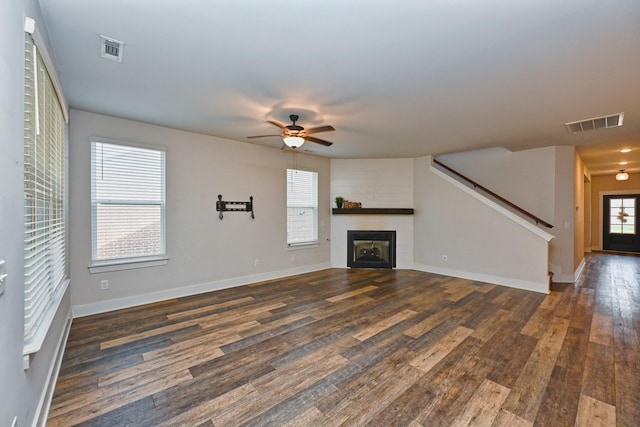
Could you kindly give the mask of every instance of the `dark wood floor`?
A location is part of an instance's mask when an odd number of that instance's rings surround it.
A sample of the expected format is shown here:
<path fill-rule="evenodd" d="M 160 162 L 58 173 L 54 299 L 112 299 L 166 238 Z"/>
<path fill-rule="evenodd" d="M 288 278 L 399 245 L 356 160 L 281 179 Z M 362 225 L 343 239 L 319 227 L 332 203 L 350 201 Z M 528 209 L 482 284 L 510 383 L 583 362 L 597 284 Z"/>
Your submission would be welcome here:
<path fill-rule="evenodd" d="M 328 270 L 74 320 L 49 415 L 48 426 L 338 426 L 447 426 L 451 425 L 508 426 L 640 426 L 640 258 L 601 254 L 589 255 L 581 280 L 575 285 L 558 286 L 549 296 L 487 284 L 406 270 Z"/>

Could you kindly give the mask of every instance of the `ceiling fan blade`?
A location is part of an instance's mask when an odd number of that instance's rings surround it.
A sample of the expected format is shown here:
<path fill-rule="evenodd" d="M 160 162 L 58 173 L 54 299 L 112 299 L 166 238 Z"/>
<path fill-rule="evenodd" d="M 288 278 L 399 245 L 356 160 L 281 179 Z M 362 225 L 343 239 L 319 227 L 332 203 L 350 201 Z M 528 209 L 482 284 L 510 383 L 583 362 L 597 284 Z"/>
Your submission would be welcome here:
<path fill-rule="evenodd" d="M 331 131 L 335 131 L 334 127 L 330 125 L 324 125 L 326 126 L 321 126 L 313 128 L 308 129 L 304 130 L 307 135 L 314 133 L 324 132 Z"/>
<path fill-rule="evenodd" d="M 283 130 L 287 130 L 286 125 L 283 124 L 279 122 L 271 120 L 267 120 L 267 122 L 272 124 L 278 127 Z"/>
<path fill-rule="evenodd" d="M 329 146 L 330 146 L 334 143 L 324 140 L 314 137 L 310 136 L 306 136 L 304 137 L 305 141 L 309 141 L 317 143 L 328 147 Z"/>
<path fill-rule="evenodd" d="M 272 137 L 283 137 L 283 135 L 275 134 L 271 134 L 273 135 L 265 135 L 247 136 L 246 138 L 250 139 L 255 138 Z"/>

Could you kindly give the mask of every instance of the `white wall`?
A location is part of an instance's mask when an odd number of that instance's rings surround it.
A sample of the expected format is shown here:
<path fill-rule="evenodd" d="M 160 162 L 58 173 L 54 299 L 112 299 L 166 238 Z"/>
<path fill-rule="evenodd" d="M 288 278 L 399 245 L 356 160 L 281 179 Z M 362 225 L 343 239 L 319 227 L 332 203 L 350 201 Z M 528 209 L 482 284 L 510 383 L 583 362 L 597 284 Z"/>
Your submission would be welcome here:
<path fill-rule="evenodd" d="M 157 300 L 303 272 L 330 266 L 329 182 L 330 164 L 328 159 L 297 153 L 297 167 L 319 172 L 319 246 L 289 251 L 286 245 L 286 168 L 294 166 L 293 154 L 289 152 L 80 111 L 71 110 L 70 162 L 71 184 L 71 248 L 72 300 L 76 316 Z M 90 135 L 118 141 L 127 141 L 167 147 L 167 206 L 166 217 L 168 264 L 164 266 L 92 274 L 87 270 L 91 262 L 90 218 Z M 241 201 L 254 197 L 255 220 L 246 212 L 226 212 L 220 221 L 214 206 L 220 193 L 224 200 Z M 109 280 L 109 291 L 100 290 L 100 280 Z"/>
<path fill-rule="evenodd" d="M 331 190 L 332 200 L 337 196 L 341 196 L 348 200 L 362 203 L 362 207 L 369 208 L 413 208 L 413 166 L 412 159 L 332 159 L 331 164 Z"/>
<path fill-rule="evenodd" d="M 415 191 L 414 195 L 415 211 L 414 222 L 415 236 L 414 253 L 415 267 L 421 270 L 494 283 L 542 292 L 548 292 L 547 271 L 548 242 L 544 239 L 485 204 L 430 170 L 430 156 L 414 160 Z"/>
<path fill-rule="evenodd" d="M 361 202 L 363 208 L 413 208 L 413 159 L 332 159 L 331 164 L 331 202 L 337 196 L 341 196 L 350 201 Z M 413 215 L 331 215 L 331 266 L 338 268 L 347 268 L 347 230 L 396 230 L 396 268 L 413 268 Z"/>
<path fill-rule="evenodd" d="M 6 289 L 0 300 L 0 426 L 10 426 L 15 416 L 19 426 L 33 425 L 39 416 L 45 415 L 41 411 L 57 355 L 58 344 L 62 336 L 69 309 L 69 299 L 68 294 L 63 301 L 40 351 L 31 357 L 29 370 L 24 371 L 23 366 L 24 298 L 23 233 L 23 184 L 24 72 L 24 16 L 35 18 L 37 24 L 36 31 L 41 31 L 46 43 L 46 37 L 37 0 L 5 0 L 0 3 L 0 92 L 0 166 L 0 259 L 6 260 L 6 264 L 0 267 L 0 274 L 8 273 L 5 282 Z"/>

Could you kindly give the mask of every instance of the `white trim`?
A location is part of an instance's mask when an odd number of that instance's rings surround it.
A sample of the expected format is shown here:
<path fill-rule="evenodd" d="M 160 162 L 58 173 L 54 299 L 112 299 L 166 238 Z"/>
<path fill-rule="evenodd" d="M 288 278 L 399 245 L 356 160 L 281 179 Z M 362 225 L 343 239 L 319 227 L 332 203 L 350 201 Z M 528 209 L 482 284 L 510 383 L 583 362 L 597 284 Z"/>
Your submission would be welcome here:
<path fill-rule="evenodd" d="M 167 146 L 136 142 L 136 141 L 121 140 L 117 139 L 105 138 L 98 136 L 89 136 L 89 142 L 92 143 L 96 142 L 99 143 L 104 143 L 108 144 L 119 145 L 151 150 L 160 151 L 167 153 L 168 151 Z"/>
<path fill-rule="evenodd" d="M 29 17 L 25 17 L 25 23 L 24 27 L 25 31 L 31 35 L 37 48 L 44 62 L 57 95 L 63 114 L 66 123 L 69 123 L 69 108 L 63 92 L 61 83 L 58 76 L 52 57 L 49 53 L 43 34 L 44 30 L 39 30 L 35 20 Z"/>
<path fill-rule="evenodd" d="M 573 273 L 568 273 L 564 274 L 560 273 L 554 273 L 553 278 L 553 282 L 556 283 L 575 283 L 575 272 Z"/>
<path fill-rule="evenodd" d="M 611 195 L 629 195 L 640 194 L 640 190 L 604 190 L 599 192 L 598 209 L 599 227 L 598 231 L 599 235 L 599 246 L 592 246 L 592 249 L 595 250 L 602 251 L 603 249 L 604 228 L 603 217 L 603 202 L 604 196 Z"/>
<path fill-rule="evenodd" d="M 290 244 L 284 249 L 287 250 L 296 250 L 305 249 L 316 248 L 320 246 L 320 242 L 318 241 L 314 241 L 312 242 L 300 243 Z"/>
<path fill-rule="evenodd" d="M 90 273 L 114 271 L 148 267 L 167 264 L 166 235 L 166 161 L 167 149 L 163 146 L 154 147 L 146 144 L 130 143 L 91 137 L 90 141 L 91 151 L 91 263 L 89 267 Z M 158 209 L 160 234 L 159 248 L 145 247 L 150 253 L 139 256 L 131 253 L 130 245 L 126 244 L 118 258 L 110 257 L 105 259 L 100 257 L 99 248 L 100 239 L 98 215 L 99 207 L 108 205 L 134 207 L 152 207 Z M 147 178 L 143 185 L 142 189 L 152 189 L 156 196 L 154 200 L 146 200 L 141 198 L 137 191 L 128 195 L 111 191 L 117 187 L 107 183 L 106 194 L 100 194 L 100 177 L 105 168 L 119 177 L 121 172 L 134 174 L 142 168 L 147 172 Z M 105 151 L 130 157 L 126 160 L 118 161 L 105 155 Z M 128 190 L 127 184 L 135 187 L 135 183 L 126 184 L 117 180 L 110 183 L 124 185 Z M 124 230 L 115 225 L 115 231 Z"/>
<path fill-rule="evenodd" d="M 143 268 L 167 265 L 168 263 L 168 258 L 161 258 L 163 259 L 158 259 L 139 261 L 112 262 L 101 264 L 92 265 L 88 267 L 90 274 L 116 271 Z"/>
<path fill-rule="evenodd" d="M 23 360 L 26 364 L 25 370 L 29 369 L 28 358 L 31 354 L 38 352 L 41 348 L 47 335 L 58 309 L 69 286 L 70 280 L 68 279 L 64 279 L 56 294 L 51 305 L 47 308 L 47 312 L 42 320 L 35 333 L 30 340 L 24 343 L 23 351 L 23 355 L 26 359 Z"/>
<path fill-rule="evenodd" d="M 431 171 L 437 175 L 448 181 L 455 186 L 464 191 L 484 204 L 488 206 L 535 234 L 548 242 L 555 237 L 531 223 L 527 221 L 495 202 L 478 192 L 472 189 L 445 173 L 434 167 L 432 162 L 430 166 Z"/>
<path fill-rule="evenodd" d="M 177 298 L 208 292 L 245 285 L 258 282 L 275 279 L 327 269 L 331 267 L 330 262 L 312 265 L 271 272 L 251 275 L 198 284 L 156 292 L 88 304 L 76 305 L 72 307 L 73 317 L 76 318 L 101 313 Z"/>
<path fill-rule="evenodd" d="M 286 168 L 285 172 L 286 188 L 286 242 L 287 248 L 304 247 L 312 247 L 319 244 L 320 223 L 319 212 L 319 197 L 320 175 L 319 171 L 316 170 L 302 169 L 296 167 L 292 168 Z M 298 208 L 311 209 L 314 213 L 313 223 L 314 227 L 313 231 L 315 235 L 315 239 L 306 241 L 294 242 L 289 242 L 289 208 Z M 315 193 L 315 206 L 305 206 L 303 207 L 289 206 L 289 184 L 294 182 L 293 175 L 299 172 L 304 172 L 312 176 L 311 182 L 316 185 L 312 185 L 312 193 Z M 292 180 L 289 182 L 289 171 L 292 171 Z"/>
<path fill-rule="evenodd" d="M 577 268 L 574 274 L 574 283 L 578 281 L 586 265 L 586 260 L 587 259 L 583 258 Z"/>
<path fill-rule="evenodd" d="M 35 29 L 35 24 L 36 24 L 34 19 L 29 17 L 25 17 L 24 27 L 24 31 L 30 34 L 31 35 L 34 33 Z"/>
<path fill-rule="evenodd" d="M 449 269 L 436 266 L 414 263 L 413 269 L 420 271 L 477 281 L 496 284 L 504 286 L 547 294 L 551 291 L 549 289 L 548 276 L 543 281 L 539 282 L 530 281 L 511 278 L 457 270 Z"/>
<path fill-rule="evenodd" d="M 70 307 L 66 315 L 65 327 L 61 335 L 56 348 L 56 353 L 48 372 L 47 380 L 43 389 L 33 420 L 32 427 L 40 426 L 45 427 L 49 412 L 50 407 L 61 366 L 66 345 L 70 331 L 72 322 L 72 313 Z"/>

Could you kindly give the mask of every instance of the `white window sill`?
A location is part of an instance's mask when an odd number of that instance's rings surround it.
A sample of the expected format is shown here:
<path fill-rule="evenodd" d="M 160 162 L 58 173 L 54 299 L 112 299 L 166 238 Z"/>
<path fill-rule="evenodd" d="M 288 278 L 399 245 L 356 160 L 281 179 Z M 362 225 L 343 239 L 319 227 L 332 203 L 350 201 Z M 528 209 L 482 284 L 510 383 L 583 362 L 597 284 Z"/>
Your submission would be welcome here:
<path fill-rule="evenodd" d="M 99 264 L 95 264 L 88 267 L 91 274 L 98 273 L 125 270 L 161 266 L 168 264 L 168 258 L 155 258 L 153 259 L 149 259 L 137 261 L 132 261 L 130 260 L 124 261 L 103 263 Z"/>
<path fill-rule="evenodd" d="M 296 250 L 313 248 L 318 247 L 320 245 L 318 241 L 313 241 L 315 242 L 306 242 L 302 243 L 288 244 L 286 249 L 289 250 Z"/>
<path fill-rule="evenodd" d="M 37 353 L 41 348 L 49 331 L 50 327 L 59 308 L 65 294 L 69 286 L 70 280 L 65 278 L 62 284 L 57 290 L 57 292 L 53 297 L 53 302 L 46 310 L 43 319 L 33 335 L 30 339 L 24 342 L 23 351 L 23 364 L 25 370 L 29 369 L 29 365 L 30 355 Z"/>

